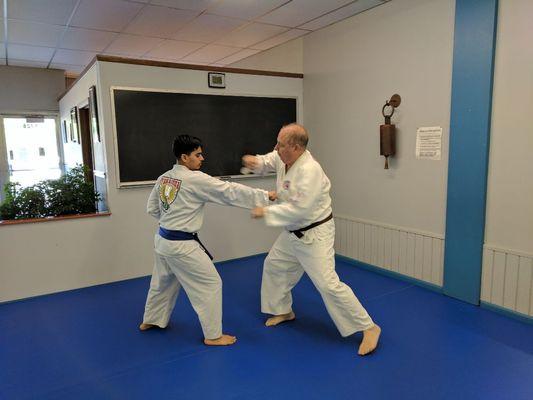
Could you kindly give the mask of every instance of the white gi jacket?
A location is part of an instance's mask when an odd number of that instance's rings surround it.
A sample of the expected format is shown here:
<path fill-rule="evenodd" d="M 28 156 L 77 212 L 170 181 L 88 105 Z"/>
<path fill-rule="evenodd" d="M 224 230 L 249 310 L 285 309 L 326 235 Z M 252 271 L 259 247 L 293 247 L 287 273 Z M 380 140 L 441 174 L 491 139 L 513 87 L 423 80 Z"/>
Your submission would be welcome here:
<path fill-rule="evenodd" d="M 324 219 L 331 214 L 331 199 L 329 193 L 331 186 L 330 182 L 319 163 L 313 158 L 310 152 L 306 150 L 286 172 L 285 165 L 275 150 L 265 155 L 258 155 L 259 166 L 253 171 L 262 174 L 277 171 L 277 195 L 280 203 L 266 207 L 264 216 L 266 224 L 270 226 L 284 226 L 288 231 L 303 228 L 313 223 Z"/>
<path fill-rule="evenodd" d="M 328 312 L 342 336 L 347 336 L 359 331 L 363 331 L 374 325 L 372 320 L 349 286 L 341 282 L 335 270 L 334 245 L 335 228 L 334 221 L 331 220 L 308 231 L 301 239 L 287 231 L 299 230 L 326 218 L 331 214 L 330 181 L 318 163 L 307 150 L 300 156 L 286 173 L 284 164 L 277 152 L 277 150 L 262 156 L 258 156 L 259 165 L 254 172 L 264 173 L 273 170 L 277 171 L 277 192 L 280 203 L 266 207 L 264 217 L 267 225 L 285 227 L 265 259 L 261 290 L 261 310 L 266 314 L 281 315 L 292 311 L 292 289 L 300 279 L 304 272 L 308 274 L 311 280 L 320 293 Z"/>
<path fill-rule="evenodd" d="M 249 209 L 269 205 L 268 192 L 260 189 L 254 189 L 244 185 L 220 180 L 200 171 L 193 171 L 184 166 L 177 164 L 173 168 L 159 177 L 149 197 L 147 205 L 147 212 L 159 220 L 160 226 L 166 229 L 195 233 L 199 231 L 203 223 L 204 207 L 207 202 L 225 205 L 230 205 Z"/>
<path fill-rule="evenodd" d="M 222 281 L 212 262 L 200 247 L 199 243 L 194 240 L 168 240 L 156 234 L 154 240 L 155 254 L 155 263 L 145 307 L 143 322 L 165 328 L 168 323 L 180 289 L 184 288 L 194 309 L 197 313 L 206 339 L 216 339 L 222 335 Z M 160 226 L 165 229 L 196 233 L 201 227 L 203 222 L 204 208 L 206 202 L 231 205 L 250 209 L 259 206 L 268 205 L 268 192 L 238 184 L 219 180 L 199 171 L 193 171 L 184 166 L 178 164 L 159 177 L 148 199 L 147 212 L 159 220 Z"/>

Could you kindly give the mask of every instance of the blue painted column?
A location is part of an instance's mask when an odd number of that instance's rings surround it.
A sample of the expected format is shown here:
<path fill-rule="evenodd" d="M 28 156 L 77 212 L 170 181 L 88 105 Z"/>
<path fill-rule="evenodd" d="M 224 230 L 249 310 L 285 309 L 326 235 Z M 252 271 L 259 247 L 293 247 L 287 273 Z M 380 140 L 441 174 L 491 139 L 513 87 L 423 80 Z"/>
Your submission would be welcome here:
<path fill-rule="evenodd" d="M 450 135 L 444 262 L 444 294 L 475 304 L 479 304 L 480 296 L 481 272 L 485 225 L 486 192 L 489 148 L 495 43 L 498 0 L 456 0 L 453 64 L 451 106 Z"/>

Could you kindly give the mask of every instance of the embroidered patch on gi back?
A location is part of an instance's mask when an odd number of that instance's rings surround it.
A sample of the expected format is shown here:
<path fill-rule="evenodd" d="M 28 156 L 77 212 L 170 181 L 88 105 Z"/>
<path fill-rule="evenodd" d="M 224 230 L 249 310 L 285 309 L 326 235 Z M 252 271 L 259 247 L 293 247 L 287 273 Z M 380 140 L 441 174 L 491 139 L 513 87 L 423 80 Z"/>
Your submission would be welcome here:
<path fill-rule="evenodd" d="M 282 185 L 283 189 L 288 190 L 289 190 L 290 185 L 290 181 L 286 180 L 287 181 L 284 181 Z"/>
<path fill-rule="evenodd" d="M 181 180 L 171 178 L 167 177 L 163 177 L 161 180 L 159 190 L 159 194 L 162 205 L 162 207 L 165 211 L 169 209 L 170 205 L 175 201 L 181 185 Z"/>

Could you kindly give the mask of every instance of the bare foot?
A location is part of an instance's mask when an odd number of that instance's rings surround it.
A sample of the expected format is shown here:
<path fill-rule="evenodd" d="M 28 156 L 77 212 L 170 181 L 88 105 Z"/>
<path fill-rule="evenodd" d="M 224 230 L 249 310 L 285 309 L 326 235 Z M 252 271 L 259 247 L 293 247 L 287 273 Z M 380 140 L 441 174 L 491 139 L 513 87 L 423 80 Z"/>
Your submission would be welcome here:
<path fill-rule="evenodd" d="M 290 312 L 286 314 L 277 315 L 269 318 L 268 318 L 264 325 L 268 326 L 266 327 L 275 326 L 283 322 L 295 320 L 295 315 L 293 311 Z"/>
<path fill-rule="evenodd" d="M 237 340 L 237 337 L 224 334 L 222 336 L 216 339 L 204 339 L 204 344 L 211 346 L 225 346 L 234 344 Z"/>
<path fill-rule="evenodd" d="M 375 323 L 374 326 L 364 331 L 363 332 L 363 340 L 359 348 L 358 353 L 359 355 L 363 356 L 368 354 L 375 350 L 378 344 L 379 339 L 381 331 L 381 328 Z"/>
<path fill-rule="evenodd" d="M 157 325 L 151 324 L 141 323 L 139 327 L 139 328 L 141 331 L 145 331 L 155 327 L 157 327 Z"/>

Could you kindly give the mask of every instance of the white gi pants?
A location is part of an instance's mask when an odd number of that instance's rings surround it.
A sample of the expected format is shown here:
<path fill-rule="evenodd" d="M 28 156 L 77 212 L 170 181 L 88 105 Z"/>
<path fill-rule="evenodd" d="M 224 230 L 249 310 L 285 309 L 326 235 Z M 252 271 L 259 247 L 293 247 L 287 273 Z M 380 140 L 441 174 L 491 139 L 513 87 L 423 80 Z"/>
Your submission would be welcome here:
<path fill-rule="evenodd" d="M 185 290 L 192 305 L 199 318 L 205 339 L 218 339 L 222 334 L 222 281 L 213 263 L 196 241 L 192 240 L 176 241 L 169 241 L 156 234 L 155 241 L 155 263 L 146 302 L 143 323 L 156 325 L 162 328 L 167 326 L 181 287 Z"/>
<path fill-rule="evenodd" d="M 261 292 L 261 312 L 276 315 L 289 313 L 292 309 L 292 299 L 291 290 L 298 282 L 305 271 L 321 295 L 327 310 L 340 333 L 344 337 L 372 327 L 374 323 L 349 286 L 340 281 L 335 269 L 334 251 L 333 247 L 335 230 L 334 222 L 331 220 L 315 228 L 306 231 L 304 236 L 300 240 L 293 234 L 285 230 L 279 236 L 269 253 L 264 263 Z"/>

